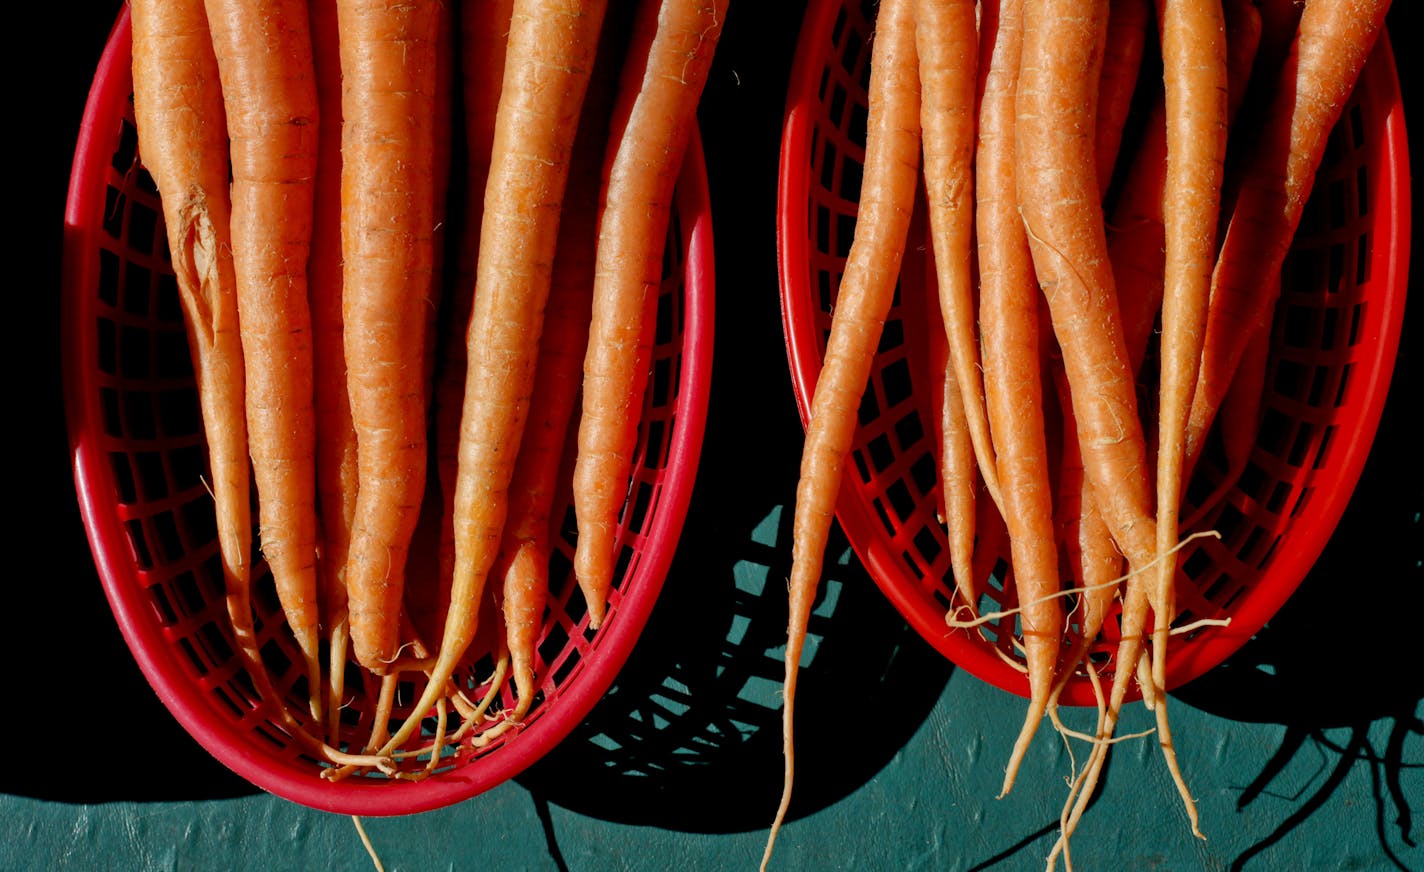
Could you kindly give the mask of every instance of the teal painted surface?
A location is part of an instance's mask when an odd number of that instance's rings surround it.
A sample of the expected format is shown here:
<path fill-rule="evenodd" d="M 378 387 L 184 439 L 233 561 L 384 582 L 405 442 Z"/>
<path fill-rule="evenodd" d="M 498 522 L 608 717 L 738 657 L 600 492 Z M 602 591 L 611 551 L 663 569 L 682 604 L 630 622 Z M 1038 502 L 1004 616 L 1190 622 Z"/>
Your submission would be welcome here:
<path fill-rule="evenodd" d="M 689 524 L 659 607 L 616 686 L 566 745 L 520 778 L 456 807 L 413 817 L 364 821 L 386 869 L 754 870 L 781 787 L 779 693 L 790 519 L 800 435 L 782 348 L 772 232 L 781 99 L 798 17 L 788 4 L 735 4 L 703 111 L 718 249 L 718 348 L 706 450 Z M 1278 619 L 1238 657 L 1170 700 L 1182 766 L 1199 801 L 1208 842 L 1193 840 L 1154 744 L 1142 739 L 1119 746 L 1073 847 L 1076 869 L 1137 870 L 1424 869 L 1424 664 L 1417 631 L 1394 623 L 1398 600 L 1420 601 L 1424 480 L 1405 403 L 1420 395 L 1418 306 L 1409 316 L 1391 403 L 1360 492 L 1312 576 Z M 351 821 L 254 792 L 197 749 L 148 690 L 112 624 L 84 544 L 70 483 L 56 373 L 21 357 L 11 371 L 34 372 L 18 402 L 38 413 L 23 435 L 36 517 L 47 520 L 55 545 L 23 548 L 14 557 L 8 621 L 24 666 L 3 697 L 5 763 L 0 768 L 0 869 L 367 869 L 372 867 Z M 797 800 L 773 858 L 776 870 L 1040 870 L 1050 847 L 1071 764 L 1061 740 L 1041 730 L 1011 797 L 994 798 L 1023 704 L 950 667 L 905 627 L 839 540 L 816 614 L 801 687 Z M 107 2 L 85 28 L 57 5 L 32 32 L 43 35 L 54 89 L 25 97 L 28 117 L 52 118 L 32 175 L 43 210 L 31 246 L 40 264 L 57 264 L 62 193 L 83 94 L 114 9 Z M 21 323 L 57 324 L 54 300 L 33 293 L 18 301 Z M 1397 32 L 1411 32 L 1407 6 L 1395 11 Z M 1135 708 L 1123 732 L 1151 726 Z M 1412 57 L 1400 51 L 1408 98 Z"/>

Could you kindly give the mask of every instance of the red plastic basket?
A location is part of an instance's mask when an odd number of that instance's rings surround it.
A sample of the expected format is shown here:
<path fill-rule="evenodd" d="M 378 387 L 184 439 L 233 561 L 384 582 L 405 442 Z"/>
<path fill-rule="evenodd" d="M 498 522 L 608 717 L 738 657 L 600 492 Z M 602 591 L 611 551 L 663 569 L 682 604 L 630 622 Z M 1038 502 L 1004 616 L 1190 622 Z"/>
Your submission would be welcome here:
<path fill-rule="evenodd" d="M 76 150 L 66 215 L 63 328 L 66 404 L 79 501 L 101 579 L 127 643 L 158 695 L 189 732 L 217 758 L 257 786 L 299 803 L 332 812 L 373 815 L 410 813 L 445 806 L 485 791 L 529 766 L 576 726 L 608 688 L 630 652 L 663 583 L 688 506 L 704 430 L 712 345 L 713 269 L 709 199 L 700 144 L 694 139 L 679 181 L 659 297 L 657 344 L 641 424 L 630 498 L 621 521 L 622 560 L 604 626 L 592 633 L 571 573 L 573 538 L 571 514 L 556 506 L 565 523 L 552 560 L 550 601 L 538 653 L 540 692 L 523 726 L 478 749 L 467 741 L 442 758 L 437 774 L 420 781 L 358 776 L 334 783 L 319 778 L 323 765 L 303 754 L 255 695 L 234 652 L 226 617 L 211 498 L 204 487 L 205 457 L 196 395 L 157 194 L 137 155 L 131 102 L 130 29 L 126 10 L 111 35 L 92 87 Z M 273 596 L 256 597 L 262 645 L 277 688 L 291 688 L 299 661 Z M 343 723 L 355 743 L 368 736 L 372 693 L 358 694 Z M 459 678 L 479 693 L 488 688 L 488 669 L 476 668 Z M 513 705 L 512 686 L 499 689 L 503 704 Z M 413 686 L 398 696 L 412 700 Z"/>
<path fill-rule="evenodd" d="M 1398 346 L 1406 288 L 1410 224 L 1407 146 L 1398 84 L 1388 40 L 1382 37 L 1332 138 L 1283 276 L 1283 288 L 1274 326 L 1262 428 L 1245 473 L 1225 499 L 1201 518 L 1197 528 L 1220 531 L 1221 540 L 1197 540 L 1185 549 L 1180 623 L 1229 616 L 1230 626 L 1200 629 L 1173 642 L 1167 684 L 1176 687 L 1217 665 L 1249 639 L 1293 592 L 1320 553 L 1345 508 L 1375 434 Z M 928 338 L 922 291 L 925 267 L 911 246 L 860 413 L 860 425 L 838 502 L 837 517 L 854 549 L 886 595 L 925 639 L 955 663 L 998 687 L 1028 696 L 1011 618 L 972 631 L 948 629 L 944 618 L 953 594 L 946 534 L 936 517 L 938 479 L 930 442 L 929 393 L 923 386 Z M 863 151 L 873 4 L 850 0 L 812 0 L 805 17 L 793 69 L 783 131 L 778 212 L 778 238 L 784 328 L 795 392 L 804 422 L 821 362 L 841 272 L 854 228 Z M 1011 607 L 1015 601 L 1004 583 L 1007 547 L 986 583 L 985 612 Z M 1118 625 L 1111 618 L 1092 658 L 1110 671 Z M 1064 702 L 1093 704 L 1091 685 L 1081 675 L 1065 689 Z M 1189 494 L 1212 489 L 1219 474 L 1205 462 Z"/>

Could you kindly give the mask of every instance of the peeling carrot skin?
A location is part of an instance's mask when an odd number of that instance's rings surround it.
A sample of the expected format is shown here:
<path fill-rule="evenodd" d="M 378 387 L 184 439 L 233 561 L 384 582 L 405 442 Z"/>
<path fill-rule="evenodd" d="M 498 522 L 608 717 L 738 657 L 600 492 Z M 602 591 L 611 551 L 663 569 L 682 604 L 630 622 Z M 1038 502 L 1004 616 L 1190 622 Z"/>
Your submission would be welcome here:
<path fill-rule="evenodd" d="M 310 252 L 318 126 L 318 114 L 307 6 L 290 0 L 255 3 L 233 0 L 208 0 L 206 7 L 217 59 L 231 141 L 232 243 L 245 367 L 249 445 L 258 495 L 262 551 L 272 571 L 281 605 L 306 663 L 314 718 L 323 719 L 319 657 L 311 324 L 306 271 Z"/>

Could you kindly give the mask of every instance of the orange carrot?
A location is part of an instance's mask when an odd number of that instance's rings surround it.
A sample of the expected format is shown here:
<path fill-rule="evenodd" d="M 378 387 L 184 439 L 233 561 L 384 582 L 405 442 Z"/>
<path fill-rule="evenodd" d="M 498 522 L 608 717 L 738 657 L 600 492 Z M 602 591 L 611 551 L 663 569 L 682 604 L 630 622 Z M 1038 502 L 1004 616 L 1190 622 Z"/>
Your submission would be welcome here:
<path fill-rule="evenodd" d="M 572 144 L 603 16 L 604 4 L 563 0 L 515 0 L 483 216 L 474 304 L 467 341 L 468 364 L 455 499 L 455 562 L 448 613 L 440 646 L 425 691 L 413 710 L 425 712 L 438 700 L 475 633 L 479 606 L 491 566 L 497 556 L 508 509 L 508 491 L 528 407 L 559 218 Z M 421 719 L 412 716 L 381 749 L 388 754 L 415 733 Z"/>
<path fill-rule="evenodd" d="M 338 0 L 343 86 L 342 240 L 344 297 L 343 332 L 352 420 L 357 440 L 359 482 L 346 570 L 352 647 L 359 663 L 376 674 L 385 674 L 397 657 L 405 563 L 425 483 L 424 335 L 433 275 L 434 183 L 432 163 L 435 78 L 436 3 L 392 5 L 370 0 Z"/>
<path fill-rule="evenodd" d="M 579 398 L 592 296 L 601 170 L 616 69 L 610 28 L 605 34 L 592 71 L 572 155 L 528 419 L 510 489 L 510 509 L 495 575 L 502 580 L 502 602 L 506 639 L 518 702 L 505 718 L 517 724 L 528 711 L 535 695 L 535 655 L 546 602 L 552 529 L 550 516 L 572 419 Z"/>
<path fill-rule="evenodd" d="M 602 624 L 616 562 L 618 516 L 626 500 L 647 368 L 649 331 L 644 325 L 661 272 L 662 254 L 673 191 L 729 0 L 647 0 L 635 17 L 633 42 L 614 106 L 608 167 L 601 200 L 592 323 L 584 370 L 584 392 L 574 479 L 574 502 L 579 532 L 574 562 L 576 577 L 587 602 L 591 628 Z"/>
<path fill-rule="evenodd" d="M 270 566 L 284 612 L 305 662 L 313 717 L 322 720 L 316 566 L 316 533 L 311 331 L 306 271 L 310 251 L 318 116 L 307 7 L 294 0 L 271 0 L 261 3 L 209 0 L 206 4 L 224 98 L 231 145 L 233 256 L 245 367 L 249 445 L 259 500 L 262 550 Z"/>
<path fill-rule="evenodd" d="M 937 508 L 945 525 L 953 579 L 957 595 L 971 615 L 978 615 L 980 593 L 973 565 L 978 507 L 979 476 L 959 381 L 953 369 L 946 336 L 940 326 L 943 322 L 938 298 L 930 302 L 933 307 L 930 336 L 929 363 L 936 387 L 931 408 L 937 436 L 933 448 L 935 459 L 940 471 L 941 486 Z M 958 619 L 961 606 L 951 606 L 945 618 L 951 621 Z"/>
<path fill-rule="evenodd" d="M 132 4 L 134 107 L 141 155 L 161 194 L 169 248 L 188 334 L 208 452 L 209 469 L 228 610 L 237 647 L 249 672 L 264 673 L 252 620 L 250 550 L 251 546 L 250 489 L 243 366 L 230 236 L 228 140 L 215 57 L 201 0 L 174 3 L 138 0 Z"/>
<path fill-rule="evenodd" d="M 965 0 L 918 0 L 916 35 L 922 91 L 921 118 L 925 183 L 943 324 L 948 337 L 954 377 L 961 394 L 961 405 L 987 492 L 1002 506 L 979 366 L 979 348 L 975 333 L 971 240 L 973 227 L 974 102 L 978 52 L 975 3 Z"/>
<path fill-rule="evenodd" d="M 1083 4 L 1069 0 L 1027 0 L 1016 134 L 1019 158 L 1017 186 L 1036 272 L 1043 287 L 1063 359 L 1085 472 L 1103 518 L 1134 574 L 1129 580 L 1113 695 L 1088 766 L 1095 780 L 1142 647 L 1148 612 L 1143 572 L 1152 559 L 1156 541 L 1146 465 L 1146 444 L 1138 417 L 1134 383 L 1117 306 L 1105 238 L 1091 135 L 1099 62 L 1097 50 L 1106 3 Z M 1065 825 L 1062 841 L 1071 833 Z M 1078 796 L 1090 795 L 1091 785 Z"/>
<path fill-rule="evenodd" d="M 1194 833 L 1201 837 L 1195 805 L 1180 774 L 1167 716 L 1165 676 L 1170 625 L 1175 615 L 1175 583 L 1178 561 L 1171 555 L 1176 544 L 1183 477 L 1186 425 L 1200 361 L 1216 239 L 1227 128 L 1227 82 L 1225 24 L 1220 0 L 1157 0 L 1162 36 L 1168 146 L 1164 204 L 1165 254 L 1157 463 L 1157 564 L 1153 586 L 1152 696 L 1156 697 L 1157 737 L 1187 809 Z"/>
<path fill-rule="evenodd" d="M 1322 158 L 1327 139 L 1382 28 L 1389 0 L 1318 0 L 1304 7 L 1297 35 L 1278 80 L 1278 91 L 1265 113 L 1243 175 L 1214 274 L 1202 365 L 1188 427 L 1187 445 L 1188 469 L 1198 453 L 1253 332 L 1269 322 L 1278 286 L 1270 278 L 1278 274 Z"/>
<path fill-rule="evenodd" d="M 920 148 L 919 93 L 912 0 L 884 0 L 879 7 L 872 50 L 864 176 L 854 235 L 841 281 L 822 367 L 814 389 L 799 478 L 793 524 L 793 558 L 789 588 L 789 621 L 785 660 L 783 716 L 785 773 L 783 791 L 760 867 L 765 869 L 790 803 L 794 772 L 793 722 L 796 685 L 809 617 L 820 575 L 845 461 L 853 441 L 860 404 L 895 288 L 917 185 Z"/>
<path fill-rule="evenodd" d="M 438 577 L 446 582 L 440 589 L 446 590 L 454 568 L 454 501 L 466 372 L 466 338 L 473 302 L 481 220 L 494 140 L 496 115 L 503 77 L 513 0 L 465 0 L 460 8 L 462 94 L 465 147 L 465 198 L 460 216 L 461 231 L 446 321 L 449 327 L 442 338 L 435 395 L 435 454 L 443 506 Z"/>
<path fill-rule="evenodd" d="M 314 410 L 321 425 L 315 431 L 316 486 L 321 538 L 319 561 L 323 621 L 328 644 L 327 723 L 333 737 L 339 724 L 339 710 L 345 694 L 344 684 L 349 645 L 349 627 L 346 602 L 345 567 L 357 489 L 356 435 L 351 422 L 342 334 L 341 217 L 341 80 L 335 0 L 312 0 L 310 17 L 319 112 L 323 122 L 319 130 L 311 255 L 308 271 L 312 325 Z"/>
<path fill-rule="evenodd" d="M 984 46 L 979 101 L 979 128 L 976 168 L 979 195 L 976 210 L 984 364 L 984 384 L 1019 603 L 1030 686 L 1030 707 L 1007 764 L 1001 794 L 1007 794 L 1048 702 L 1062 630 L 1061 605 L 1052 595 L 1060 588 L 1040 377 L 1037 288 L 1015 187 L 1015 93 L 1022 47 L 1022 4 L 1016 0 L 983 3 Z"/>

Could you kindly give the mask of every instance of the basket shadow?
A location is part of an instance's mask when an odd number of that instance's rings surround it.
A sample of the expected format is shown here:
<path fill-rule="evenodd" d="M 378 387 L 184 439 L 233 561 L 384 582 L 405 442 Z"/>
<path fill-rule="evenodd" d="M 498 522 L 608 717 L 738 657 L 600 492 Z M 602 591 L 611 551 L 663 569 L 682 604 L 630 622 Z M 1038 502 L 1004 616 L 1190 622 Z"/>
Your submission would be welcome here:
<path fill-rule="evenodd" d="M 516 779 L 538 798 L 594 818 L 692 832 L 719 833 L 764 828 L 771 822 L 782 786 L 781 686 L 786 615 L 785 579 L 789 568 L 790 509 L 775 505 L 762 521 L 729 542 L 714 534 L 687 536 L 653 616 L 613 688 L 585 722 L 539 763 Z M 791 818 L 809 815 L 847 796 L 883 768 L 923 722 L 939 699 L 952 667 L 909 628 L 854 559 L 842 559 L 829 569 L 810 626 L 809 656 L 801 670 L 796 727 L 797 775 Z M 895 710 L 896 718 L 875 719 L 875 742 L 858 742 L 846 734 L 876 712 Z M 844 539 L 835 535 L 828 553 L 849 555 Z M 738 796 L 736 803 L 705 803 L 707 796 Z"/>
<path fill-rule="evenodd" d="M 1373 790 L 1374 831 L 1384 854 L 1400 865 L 1395 850 L 1412 843 L 1410 810 L 1421 805 L 1417 780 L 1404 777 L 1419 762 L 1405 759 L 1405 742 L 1424 735 L 1420 713 L 1424 697 L 1424 672 L 1418 668 L 1418 638 L 1394 617 L 1417 613 L 1421 605 L 1419 526 L 1424 504 L 1424 479 L 1411 428 L 1405 424 L 1404 398 L 1418 396 L 1421 366 L 1417 355 L 1400 353 L 1388 402 L 1364 471 L 1336 530 L 1308 576 L 1274 618 L 1233 656 L 1211 672 L 1174 692 L 1185 703 L 1229 720 L 1285 726 L 1280 745 L 1241 791 L 1236 804 L 1242 810 L 1263 794 L 1294 761 L 1321 767 L 1323 776 L 1311 792 L 1295 797 L 1292 809 L 1267 836 L 1237 856 L 1231 868 L 1238 869 L 1304 823 L 1325 804 L 1354 767 L 1367 767 Z M 1418 318 L 1406 320 L 1400 348 L 1409 349 L 1419 330 Z"/>

